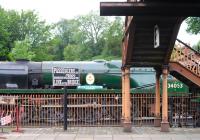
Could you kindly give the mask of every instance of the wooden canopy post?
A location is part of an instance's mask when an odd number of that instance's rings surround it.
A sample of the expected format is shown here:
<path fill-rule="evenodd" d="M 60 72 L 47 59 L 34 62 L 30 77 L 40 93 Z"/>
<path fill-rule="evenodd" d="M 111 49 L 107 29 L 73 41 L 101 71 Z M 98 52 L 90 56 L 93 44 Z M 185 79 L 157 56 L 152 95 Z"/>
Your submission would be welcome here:
<path fill-rule="evenodd" d="M 162 117 L 161 128 L 161 132 L 169 132 L 169 128 L 168 115 L 168 96 L 167 85 L 168 69 L 168 65 L 164 65 L 163 67 L 162 76 L 163 81 L 162 79 L 163 88 L 162 91 L 163 91 L 162 96 Z"/>
<path fill-rule="evenodd" d="M 124 125 L 123 125 L 125 133 L 126 132 L 131 132 L 132 125 L 131 122 L 131 103 L 130 88 L 130 69 L 129 67 L 125 67 L 124 76 L 124 100 L 125 110 L 124 114 L 125 112 L 124 116 L 125 114 L 124 119 Z"/>
<path fill-rule="evenodd" d="M 125 100 L 125 96 L 124 87 L 125 89 L 124 85 L 125 81 L 124 83 L 125 79 L 124 81 L 125 77 L 125 70 L 122 66 L 121 70 L 122 72 L 122 114 L 121 123 L 122 127 L 124 123 L 125 111 L 125 103 L 124 105 L 125 101 L 124 98 Z"/>

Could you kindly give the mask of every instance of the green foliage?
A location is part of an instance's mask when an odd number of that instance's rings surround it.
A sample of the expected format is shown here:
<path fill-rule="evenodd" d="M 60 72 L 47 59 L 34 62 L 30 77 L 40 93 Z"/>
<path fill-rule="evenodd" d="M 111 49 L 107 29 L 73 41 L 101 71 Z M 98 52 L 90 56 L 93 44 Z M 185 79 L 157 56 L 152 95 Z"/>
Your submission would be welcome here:
<path fill-rule="evenodd" d="M 88 15 L 80 16 L 75 19 L 69 20 L 62 20 L 56 24 L 56 38 L 59 38 L 60 40 L 56 46 L 57 50 L 57 55 L 58 53 L 60 57 L 64 48 L 64 59 L 67 60 L 91 60 L 95 58 L 96 57 L 108 57 L 112 58 L 112 56 L 117 57 L 121 56 L 121 47 L 120 47 L 122 35 L 122 22 L 120 18 L 116 18 L 114 22 L 113 23 L 107 19 L 108 18 L 98 16 L 98 14 L 94 12 L 90 12 Z"/>
<path fill-rule="evenodd" d="M 6 11 L 0 7 L 0 20 L 1 18 L 0 23 L 0 51 L 1 49 L 0 54 L 0 60 L 5 60 L 9 52 L 10 39 L 9 36 L 10 38 L 10 33 L 8 31 L 8 17 Z"/>
<path fill-rule="evenodd" d="M 4 46 L 5 42 L 0 41 L 0 51 L 1 49 L 0 54 L 0 60 L 5 60 L 6 56 L 7 55 L 9 51 L 8 48 L 4 47 L 5 45 Z"/>
<path fill-rule="evenodd" d="M 21 39 L 20 26 L 21 26 L 20 23 L 20 16 L 17 12 L 12 10 L 13 11 L 7 11 L 7 32 L 8 32 L 10 36 L 9 37 L 10 42 L 14 43 L 14 41 L 18 40 L 22 40 L 26 38 Z M 13 47 L 12 45 L 11 48 Z"/>
<path fill-rule="evenodd" d="M 64 52 L 64 59 L 67 61 L 73 61 L 78 59 L 79 52 L 80 48 L 80 46 L 76 45 L 69 45 L 65 47 Z"/>
<path fill-rule="evenodd" d="M 21 38 L 22 40 L 26 38 L 28 38 L 30 42 L 32 47 L 41 47 L 39 46 L 43 45 L 49 41 L 51 36 L 50 30 L 52 29 L 52 26 L 46 25 L 45 21 L 40 21 L 38 15 L 33 11 L 22 11 L 20 15 L 20 19 L 19 23 L 20 25 L 20 29 L 19 27 Z"/>
<path fill-rule="evenodd" d="M 110 61 L 108 60 L 118 60 L 122 58 L 118 56 L 107 56 L 103 55 L 99 55 L 94 57 L 93 56 L 92 60 L 100 60 L 101 59 Z"/>
<path fill-rule="evenodd" d="M 120 57 L 121 55 L 121 46 L 123 33 L 122 30 L 123 28 L 122 19 L 118 17 L 116 17 L 114 21 L 114 23 L 113 21 L 105 34 L 105 46 L 103 51 L 102 53 L 104 57 L 109 56 Z"/>
<path fill-rule="evenodd" d="M 199 40 L 197 44 L 193 46 L 193 49 L 200 53 L 200 42 Z"/>
<path fill-rule="evenodd" d="M 59 37 L 61 42 L 59 43 L 64 46 L 65 46 L 69 44 L 75 44 L 77 40 L 77 38 L 75 37 L 78 33 L 79 31 L 78 26 L 78 22 L 75 22 L 77 21 L 73 19 L 73 20 L 62 19 L 62 20 L 58 22 L 55 26 L 56 26 L 56 30 L 57 34 L 56 32 L 57 37 Z"/>
<path fill-rule="evenodd" d="M 25 53 L 27 50 L 34 50 L 31 48 L 37 48 L 45 45 L 51 39 L 51 35 L 50 31 L 52 26 L 46 25 L 44 21 L 40 21 L 37 14 L 33 11 L 25 11 L 19 12 L 21 13 L 12 10 L 6 11 L 2 8 L 0 6 L 0 50 L 1 48 L 0 56 L 0 60 L 6 60 L 6 59 L 10 60 L 12 55 L 10 56 L 10 53 L 13 47 L 15 47 L 14 51 L 17 51 L 21 48 L 17 46 L 20 45 L 24 45 L 22 48 L 25 46 Z M 34 57 L 29 57 L 27 56 L 31 56 L 31 54 L 26 54 L 23 56 L 22 54 L 18 55 L 19 54 L 14 54 L 15 58 L 20 56 L 25 57 L 28 59 L 32 59 Z M 27 46 L 27 42 L 28 40 L 29 44 Z"/>
<path fill-rule="evenodd" d="M 63 19 L 56 24 L 55 25 L 55 29 L 56 35 L 54 39 L 53 40 L 57 43 L 53 45 L 55 45 L 55 51 L 57 55 L 55 57 L 56 60 L 64 60 L 64 52 L 63 54 L 65 46 L 67 46 L 71 44 L 78 44 L 76 43 L 78 39 L 79 38 L 76 38 L 77 35 L 79 31 L 78 30 L 78 25 L 77 25 L 78 23 L 74 20 L 69 20 Z"/>
<path fill-rule="evenodd" d="M 93 60 L 91 59 L 92 57 L 90 48 L 84 46 L 78 45 L 69 45 L 65 47 L 64 52 L 64 57 L 65 59 L 64 60 L 71 61 L 80 60 L 78 61 L 83 60 Z"/>
<path fill-rule="evenodd" d="M 15 60 L 20 59 L 24 59 L 31 60 L 33 60 L 31 59 L 35 57 L 35 53 L 30 50 L 31 46 L 30 42 L 26 39 L 23 41 L 15 41 L 14 46 L 16 46 L 12 49 L 11 54 L 11 55 Z"/>
<path fill-rule="evenodd" d="M 77 21 L 79 24 L 79 28 L 82 33 L 82 37 L 80 38 L 85 39 L 81 41 L 83 45 L 89 47 L 89 49 L 92 51 L 90 52 L 92 56 L 100 55 L 102 50 L 103 50 L 104 40 L 104 36 L 103 36 L 105 31 L 106 31 L 109 24 L 109 22 L 107 18 L 98 16 L 98 14 L 92 11 L 87 15 L 83 16 L 79 16 L 77 19 Z"/>
<path fill-rule="evenodd" d="M 187 32 L 189 32 L 195 34 L 199 34 L 200 32 L 200 17 L 189 17 L 186 21 L 187 25 L 188 23 Z"/>
<path fill-rule="evenodd" d="M 63 60 L 64 56 L 63 58 L 63 50 L 64 52 L 63 48 L 61 51 L 60 46 L 61 39 L 59 37 L 55 37 L 53 38 L 49 41 L 47 41 L 49 42 L 45 45 L 42 46 L 46 47 L 47 50 L 45 51 L 50 55 L 51 55 L 52 60 L 57 60 L 55 61 L 62 60 Z"/>
<path fill-rule="evenodd" d="M 75 60 L 83 60 L 104 59 L 108 60 L 117 58 L 117 59 L 121 57 L 121 43 L 123 32 L 122 33 L 123 26 L 121 18 L 117 18 L 113 21 L 108 20 L 106 17 L 101 17 L 95 12 L 91 12 L 87 15 L 81 16 L 70 20 L 64 19 L 53 25 L 47 25 L 45 21 L 41 21 L 35 11 L 23 11 L 19 12 L 11 10 L 7 11 L 0 7 L 0 60 L 6 60 L 27 59 L 35 61 L 62 60 L 72 61 Z"/>
<path fill-rule="evenodd" d="M 33 52 L 35 53 L 35 58 L 34 56 L 32 60 L 35 61 L 40 61 L 38 62 L 45 61 L 50 61 L 54 60 L 54 56 L 55 57 L 52 53 L 51 50 L 53 49 L 51 47 L 53 46 L 41 46 L 37 48 L 33 48 Z"/>

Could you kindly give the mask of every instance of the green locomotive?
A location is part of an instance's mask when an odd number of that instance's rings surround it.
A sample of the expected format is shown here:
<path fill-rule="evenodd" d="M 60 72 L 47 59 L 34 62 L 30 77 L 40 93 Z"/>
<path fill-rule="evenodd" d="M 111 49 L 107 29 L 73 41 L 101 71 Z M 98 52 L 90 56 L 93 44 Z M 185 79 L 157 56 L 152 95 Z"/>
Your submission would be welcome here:
<path fill-rule="evenodd" d="M 68 122 L 70 126 L 91 126 L 104 125 L 111 126 L 120 124 L 122 103 L 121 90 L 121 61 L 117 60 L 109 61 L 99 60 L 97 61 L 87 61 L 71 62 L 61 61 L 57 62 L 53 61 L 35 62 L 24 61 L 10 62 L 0 62 L 0 92 L 2 99 L 6 98 L 0 103 L 1 107 L 0 111 L 7 111 L 16 112 L 16 105 L 18 105 L 22 126 L 40 126 L 38 127 L 47 126 L 62 125 L 63 121 L 63 89 L 56 89 L 52 85 L 52 67 L 78 68 L 80 72 L 80 86 L 68 90 L 69 95 L 68 98 L 68 107 L 69 111 L 68 118 Z M 154 114 L 155 72 L 153 68 L 131 68 L 130 71 L 131 89 L 132 115 L 132 120 L 135 125 L 153 123 Z M 199 116 L 193 112 L 199 112 L 199 103 L 192 100 L 196 99 L 196 95 L 190 95 L 188 87 L 184 84 L 174 79 L 173 77 L 169 76 L 168 84 L 169 100 L 169 114 L 172 124 L 174 124 L 174 118 L 180 121 L 180 117 L 185 123 L 185 118 L 190 119 L 189 122 L 194 121 L 199 121 Z M 7 104 L 3 102 L 11 99 L 16 99 L 15 105 Z M 89 84 L 86 78 L 89 75 L 93 75 L 93 82 Z M 197 122 L 191 124 L 197 125 Z M 179 102 L 183 103 L 179 106 Z M 181 113 L 179 108 L 182 108 Z"/>
<path fill-rule="evenodd" d="M 99 60 L 94 61 L 69 61 L 71 62 L 65 61 L 55 61 L 33 62 L 26 61 L 6 62 L 0 62 L 0 78 L 2 79 L 0 82 L 0 88 L 3 89 L 11 88 L 26 89 L 33 89 L 39 88 L 41 89 L 54 88 L 52 85 L 52 68 L 55 67 L 74 68 L 78 68 L 80 72 L 80 82 L 81 86 L 87 85 L 86 77 L 89 73 L 94 75 L 94 81 L 93 86 L 101 86 L 105 89 L 121 89 L 121 61 L 117 60 L 109 61 Z M 130 73 L 131 77 L 131 88 L 133 88 L 147 84 L 155 83 L 155 73 L 153 68 L 132 68 Z M 76 87 L 71 87 L 74 88 Z"/>

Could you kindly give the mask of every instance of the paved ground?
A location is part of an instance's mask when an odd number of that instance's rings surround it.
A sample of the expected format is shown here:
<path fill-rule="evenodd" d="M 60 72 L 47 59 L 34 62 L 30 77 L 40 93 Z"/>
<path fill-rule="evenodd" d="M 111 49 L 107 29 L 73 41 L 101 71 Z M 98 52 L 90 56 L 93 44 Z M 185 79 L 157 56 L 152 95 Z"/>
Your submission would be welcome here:
<path fill-rule="evenodd" d="M 11 132 L 11 129 L 5 129 L 6 133 L 0 133 L 0 139 L 17 140 L 200 140 L 200 128 L 171 128 L 169 133 L 160 132 L 160 128 L 150 127 L 136 127 L 132 128 L 132 132 L 131 133 L 127 133 L 123 132 L 122 128 L 118 127 L 82 127 L 80 128 L 71 128 L 64 132 L 62 128 L 23 128 L 24 132 L 22 133 Z"/>

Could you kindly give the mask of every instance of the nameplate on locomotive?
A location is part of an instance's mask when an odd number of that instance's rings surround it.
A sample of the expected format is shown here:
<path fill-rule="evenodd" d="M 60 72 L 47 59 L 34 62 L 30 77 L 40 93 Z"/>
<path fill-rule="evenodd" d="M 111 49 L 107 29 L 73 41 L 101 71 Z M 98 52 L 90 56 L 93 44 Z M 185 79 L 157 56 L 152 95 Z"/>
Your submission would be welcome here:
<path fill-rule="evenodd" d="M 53 86 L 76 86 L 80 85 L 80 76 L 79 69 L 75 68 L 67 68 L 57 67 L 53 67 L 52 70 L 52 74 L 53 74 L 52 76 Z"/>

